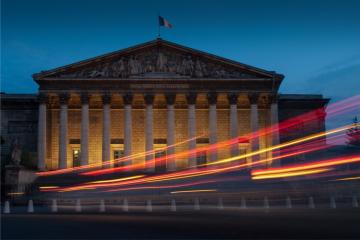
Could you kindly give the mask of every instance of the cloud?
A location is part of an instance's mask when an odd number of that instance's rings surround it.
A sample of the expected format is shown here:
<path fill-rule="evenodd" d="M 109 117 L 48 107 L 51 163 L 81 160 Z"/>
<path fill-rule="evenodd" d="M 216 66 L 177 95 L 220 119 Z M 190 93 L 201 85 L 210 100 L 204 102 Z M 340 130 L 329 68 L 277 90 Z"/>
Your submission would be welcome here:
<path fill-rule="evenodd" d="M 340 69 L 348 67 L 356 64 L 360 64 L 360 54 L 356 54 L 347 58 L 333 63 L 325 66 L 320 69 L 320 72 L 327 71 L 333 71 L 337 69 Z"/>
<path fill-rule="evenodd" d="M 311 78 L 306 81 L 307 85 L 306 92 L 322 93 L 326 97 L 331 97 L 332 101 L 336 101 L 360 94 L 360 63 L 356 64 L 348 65 L 348 62 L 344 67 L 340 67 L 340 62 L 337 64 L 331 64 L 334 66 L 330 69 L 330 65 L 326 68 L 330 71 L 326 71 L 320 74 L 315 77 Z M 345 61 L 342 62 L 345 63 Z"/>

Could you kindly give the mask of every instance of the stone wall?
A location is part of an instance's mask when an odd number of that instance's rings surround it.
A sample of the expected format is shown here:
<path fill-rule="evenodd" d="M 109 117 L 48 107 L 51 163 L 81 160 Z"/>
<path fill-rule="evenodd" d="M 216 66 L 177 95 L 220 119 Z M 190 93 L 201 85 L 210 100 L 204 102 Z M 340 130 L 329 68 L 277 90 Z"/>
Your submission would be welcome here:
<path fill-rule="evenodd" d="M 37 99 L 35 95 L 29 94 L 2 94 L 1 95 L 1 163 L 6 164 L 10 159 L 13 142 L 17 139 L 18 142 L 22 151 L 22 160 L 21 164 L 31 168 L 35 168 L 37 161 L 37 128 L 38 114 Z"/>

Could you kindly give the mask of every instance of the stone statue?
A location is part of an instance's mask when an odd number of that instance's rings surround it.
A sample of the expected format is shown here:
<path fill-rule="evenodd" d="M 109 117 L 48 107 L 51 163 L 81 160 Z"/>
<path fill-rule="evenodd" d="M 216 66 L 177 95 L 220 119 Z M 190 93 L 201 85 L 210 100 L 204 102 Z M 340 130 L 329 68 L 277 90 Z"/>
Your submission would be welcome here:
<path fill-rule="evenodd" d="M 195 71 L 194 73 L 195 77 L 199 77 L 199 78 L 203 77 L 202 67 L 201 63 L 199 59 L 197 59 L 195 65 Z"/>
<path fill-rule="evenodd" d="M 159 52 L 157 60 L 157 68 L 159 72 L 167 72 L 167 57 L 161 52 Z"/>
<path fill-rule="evenodd" d="M 110 63 L 105 63 L 102 68 L 101 75 L 101 77 L 108 77 L 112 75 L 112 69 L 110 65 Z"/>
<path fill-rule="evenodd" d="M 141 64 L 140 63 L 137 59 L 136 57 L 132 56 L 131 56 L 128 64 L 129 66 L 130 73 L 131 75 L 135 75 L 138 74 L 142 72 L 141 68 Z"/>
<path fill-rule="evenodd" d="M 145 60 L 144 71 L 147 72 L 153 72 L 154 70 L 153 64 L 151 58 L 150 60 L 149 58 Z"/>
<path fill-rule="evenodd" d="M 179 73 L 185 75 L 192 75 L 192 74 L 194 70 L 194 64 L 191 58 L 191 56 L 186 56 L 188 57 L 184 58 L 181 64 L 181 67 Z"/>
<path fill-rule="evenodd" d="M 88 76 L 91 78 L 104 77 L 105 75 L 104 68 L 101 67 L 103 66 L 97 66 L 96 68 L 88 73 Z M 106 66 L 104 66 L 105 68 L 106 71 Z"/>
<path fill-rule="evenodd" d="M 21 157 L 22 151 L 20 147 L 20 144 L 18 143 L 18 139 L 15 139 L 13 143 L 11 155 L 11 163 L 17 166 L 19 166 L 21 161 Z"/>
<path fill-rule="evenodd" d="M 123 58 L 121 58 L 113 64 L 112 69 L 113 70 L 112 75 L 114 77 L 119 77 L 123 78 L 127 75 L 125 62 Z"/>

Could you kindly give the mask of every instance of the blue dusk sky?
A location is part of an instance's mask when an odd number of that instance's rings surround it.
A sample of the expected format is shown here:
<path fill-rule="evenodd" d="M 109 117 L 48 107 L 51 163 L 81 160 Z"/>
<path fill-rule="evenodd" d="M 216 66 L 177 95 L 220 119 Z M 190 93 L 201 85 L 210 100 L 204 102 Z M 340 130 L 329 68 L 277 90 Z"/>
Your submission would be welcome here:
<path fill-rule="evenodd" d="M 301 0 L 288 1 L 280 0 L 253 0 L 249 1 L 213 0 L 150 1 L 140 0 L 123 1 L 104 0 L 1 0 L 1 91 L 9 93 L 37 93 L 37 85 L 32 79 L 32 74 L 64 65 L 155 39 L 157 35 L 157 14 L 159 13 L 173 24 L 173 29 L 162 29 L 162 38 L 187 46 L 268 70 L 274 70 L 285 75 L 280 93 L 321 93 L 335 101 L 360 93 L 360 1 L 340 0 L 313 1 Z"/>

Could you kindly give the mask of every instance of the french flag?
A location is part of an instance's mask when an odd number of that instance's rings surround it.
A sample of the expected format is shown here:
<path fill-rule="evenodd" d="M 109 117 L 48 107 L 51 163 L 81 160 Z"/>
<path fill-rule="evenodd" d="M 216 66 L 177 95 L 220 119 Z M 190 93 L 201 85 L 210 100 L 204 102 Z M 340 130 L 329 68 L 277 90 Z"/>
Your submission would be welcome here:
<path fill-rule="evenodd" d="M 173 27 L 171 23 L 167 20 L 164 18 L 160 16 L 159 17 L 159 26 L 164 26 L 170 29 Z"/>

